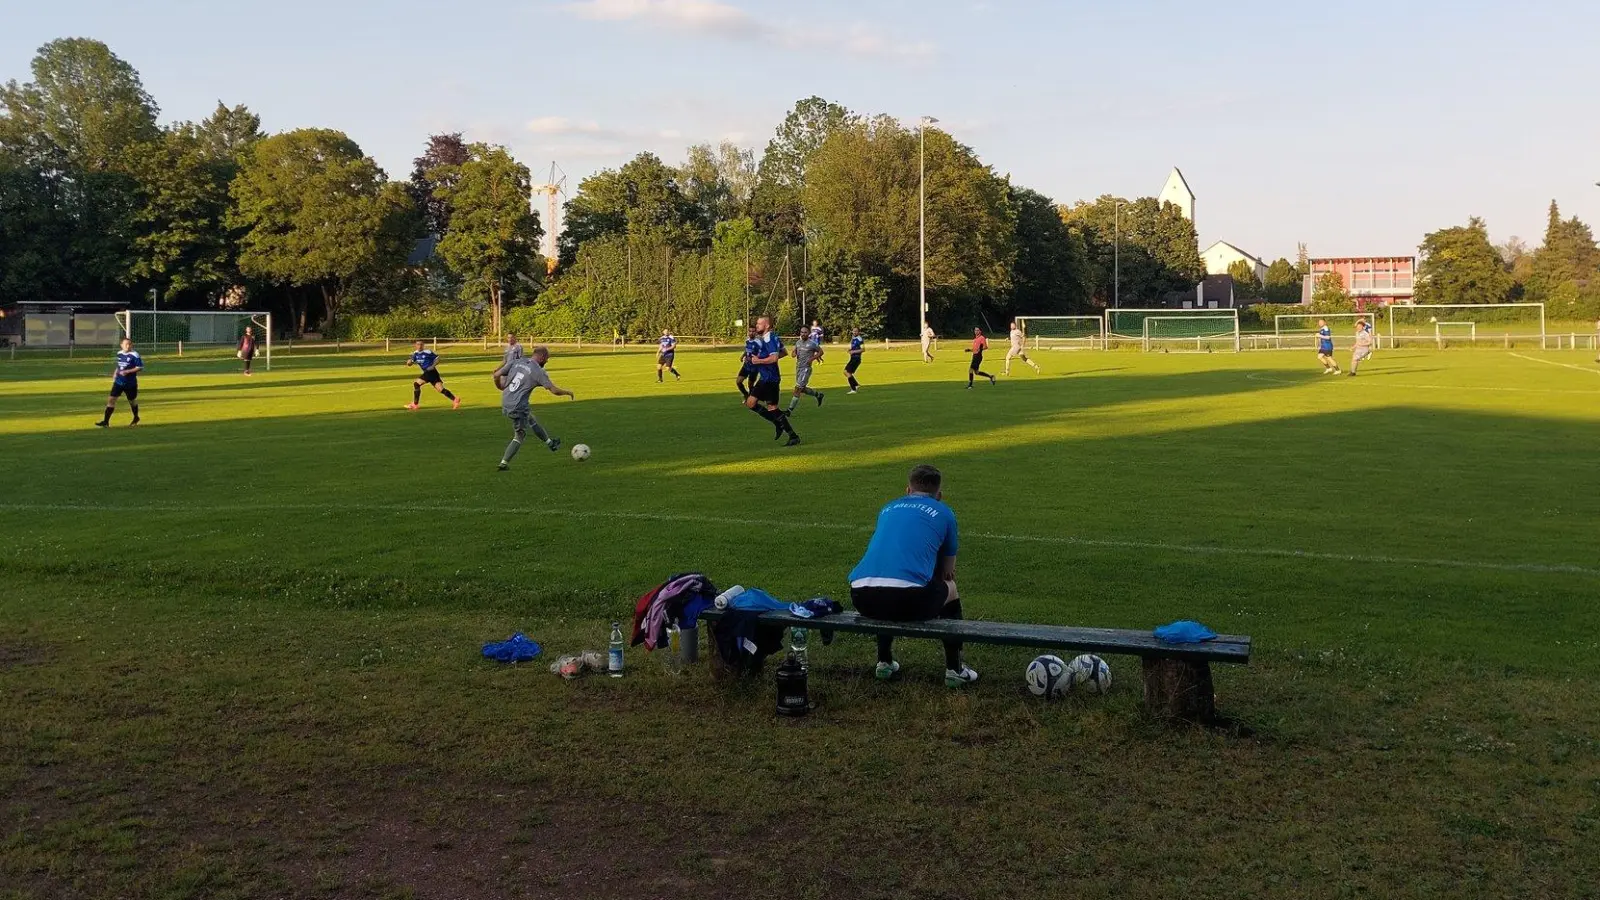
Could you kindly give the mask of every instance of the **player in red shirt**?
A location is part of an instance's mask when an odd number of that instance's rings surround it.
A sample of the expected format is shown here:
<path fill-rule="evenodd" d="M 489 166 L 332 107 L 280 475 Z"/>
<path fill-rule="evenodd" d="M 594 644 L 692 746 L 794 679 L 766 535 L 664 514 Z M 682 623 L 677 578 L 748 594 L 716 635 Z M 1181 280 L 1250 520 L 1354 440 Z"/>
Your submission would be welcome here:
<path fill-rule="evenodd" d="M 995 384 L 996 380 L 994 375 L 981 371 L 981 367 L 983 355 L 988 346 L 987 340 L 980 328 L 974 328 L 974 338 L 970 349 L 971 357 L 967 389 L 972 389 L 974 375 L 985 377 L 989 379 L 991 384 Z"/>

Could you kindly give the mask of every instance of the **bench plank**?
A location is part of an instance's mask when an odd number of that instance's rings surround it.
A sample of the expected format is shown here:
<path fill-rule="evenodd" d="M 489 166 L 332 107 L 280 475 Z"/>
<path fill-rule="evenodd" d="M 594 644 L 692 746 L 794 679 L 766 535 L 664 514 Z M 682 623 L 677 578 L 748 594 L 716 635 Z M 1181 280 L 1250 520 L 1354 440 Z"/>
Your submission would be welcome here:
<path fill-rule="evenodd" d="M 1251 648 L 1251 637 L 1223 634 L 1210 641 L 1188 644 L 1168 644 L 1157 639 L 1148 631 L 1005 623 L 980 620 L 955 620 L 939 619 L 917 622 L 895 622 L 866 618 L 853 611 L 817 618 L 802 618 L 786 611 L 771 611 L 760 614 L 764 624 L 820 630 L 933 640 L 956 639 L 963 642 L 1134 655 L 1143 657 L 1240 664 L 1248 664 Z M 701 617 L 710 621 L 721 617 L 722 610 L 706 610 Z"/>

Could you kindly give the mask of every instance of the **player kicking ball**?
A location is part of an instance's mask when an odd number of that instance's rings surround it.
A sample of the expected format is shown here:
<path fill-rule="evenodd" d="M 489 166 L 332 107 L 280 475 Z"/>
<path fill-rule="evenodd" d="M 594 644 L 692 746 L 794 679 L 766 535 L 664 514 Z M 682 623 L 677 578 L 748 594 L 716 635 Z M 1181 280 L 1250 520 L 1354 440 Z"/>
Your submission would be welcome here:
<path fill-rule="evenodd" d="M 142 370 L 142 356 L 134 349 L 131 339 L 122 338 L 116 360 L 113 384 L 110 391 L 102 420 L 95 423 L 97 427 L 108 428 L 119 395 L 127 397 L 132 415 L 130 426 L 140 425 L 139 407 L 137 402 L 138 392 L 138 376 Z"/>
<path fill-rule="evenodd" d="M 798 337 L 794 352 L 795 364 L 795 379 L 792 397 L 786 411 L 789 416 L 793 414 L 802 396 L 807 395 L 814 397 L 819 407 L 824 403 L 824 392 L 809 388 L 809 380 L 812 375 L 814 364 L 823 358 L 824 352 L 817 340 L 820 330 L 818 326 L 809 330 L 803 329 Z"/>
<path fill-rule="evenodd" d="M 973 386 L 974 375 L 988 378 L 992 386 L 996 381 L 995 376 L 981 370 L 983 354 L 988 347 L 988 342 L 981 329 L 974 327 L 974 340 L 968 351 L 971 355 L 967 389 L 971 390 Z"/>
<path fill-rule="evenodd" d="M 674 368 L 676 341 L 675 336 L 671 334 L 670 330 L 664 329 L 658 343 L 657 374 L 657 383 L 663 383 L 663 370 L 672 372 L 676 380 L 681 380 L 681 374 Z"/>
<path fill-rule="evenodd" d="M 507 471 L 511 461 L 519 452 L 528 432 L 532 431 L 552 452 L 559 450 L 562 439 L 548 435 L 531 413 L 530 398 L 534 389 L 542 386 L 553 395 L 573 398 L 574 394 L 555 385 L 544 368 L 549 358 L 548 348 L 540 346 L 534 348 L 528 356 L 514 361 L 504 373 L 497 377 L 497 386 L 502 387 L 502 410 L 504 415 L 511 420 L 514 430 L 513 440 L 508 444 L 498 467 L 498 471 Z"/>
<path fill-rule="evenodd" d="M 1354 378 L 1361 363 L 1371 356 L 1375 340 L 1375 336 L 1369 323 L 1364 319 L 1359 319 L 1356 325 L 1354 343 L 1348 375 Z"/>
<path fill-rule="evenodd" d="M 1323 365 L 1323 375 L 1340 375 L 1340 370 L 1334 358 L 1334 341 L 1332 331 L 1325 320 L 1319 319 L 1317 335 L 1318 339 L 1317 359 Z"/>
<path fill-rule="evenodd" d="M 1040 367 L 1025 354 L 1025 335 L 1018 321 L 1013 320 L 1010 327 L 1010 344 L 1005 363 L 1004 374 L 1009 375 L 1010 373 L 1012 359 L 1019 358 L 1037 373 L 1041 372 Z"/>
<path fill-rule="evenodd" d="M 403 408 L 413 411 L 419 409 L 422 386 L 426 384 L 432 385 L 434 389 L 452 402 L 452 408 L 458 409 L 462 401 L 445 386 L 436 366 L 439 358 L 438 354 L 425 348 L 425 341 L 417 340 L 414 346 L 414 351 L 406 362 L 407 367 L 415 365 L 421 369 L 421 373 L 413 382 L 414 395 L 412 402 Z"/>

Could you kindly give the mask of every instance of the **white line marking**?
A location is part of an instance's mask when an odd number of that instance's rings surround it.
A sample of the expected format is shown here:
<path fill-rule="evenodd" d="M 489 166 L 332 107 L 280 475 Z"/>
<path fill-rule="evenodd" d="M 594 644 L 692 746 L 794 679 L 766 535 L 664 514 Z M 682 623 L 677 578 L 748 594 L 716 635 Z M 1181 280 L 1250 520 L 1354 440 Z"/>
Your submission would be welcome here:
<path fill-rule="evenodd" d="M 1503 392 L 1549 394 L 1572 394 L 1589 395 L 1600 394 L 1598 390 L 1550 389 L 1508 387 L 1424 384 L 1388 381 L 1384 374 L 1366 376 L 1364 382 L 1382 387 L 1423 389 L 1428 390 L 1475 392 Z M 1244 377 L 1253 380 L 1295 386 L 1322 383 L 1324 379 L 1317 377 L 1308 377 L 1299 381 L 1293 381 L 1268 377 L 1262 373 L 1249 373 Z M 1336 376 L 1329 381 L 1338 383 L 1344 380 L 1345 376 Z M 1382 382 L 1374 382 L 1373 378 L 1385 377 Z M 1556 365 L 1567 365 L 1560 363 L 1550 363 Z M 1573 367 L 1585 371 L 1590 370 Z"/>
<path fill-rule="evenodd" d="M 1514 352 L 1509 354 L 1520 359 L 1571 369 L 1588 373 L 1600 375 L 1600 368 L 1592 368 L 1533 357 Z"/>
<path fill-rule="evenodd" d="M 968 532 L 969 537 L 1012 543 L 1030 543 L 1098 548 L 1146 550 L 1191 554 L 1332 561 L 1394 566 L 1600 577 L 1600 569 L 1568 564 L 1525 563 L 1391 556 L 1277 548 L 1249 548 L 1066 536 L 1026 535 L 986 532 Z M 350 512 L 399 513 L 427 512 L 501 516 L 523 511 L 487 506 L 415 504 L 255 504 L 250 509 L 344 515 Z M 209 513 L 236 512 L 236 507 L 163 504 L 106 505 L 66 503 L 0 503 L 0 511 L 142 513 Z M 546 509 L 542 512 L 567 518 L 708 524 L 750 527 L 771 525 L 767 520 L 661 513 Z M 844 523 L 812 522 L 787 522 L 792 527 L 869 534 L 872 528 Z"/>

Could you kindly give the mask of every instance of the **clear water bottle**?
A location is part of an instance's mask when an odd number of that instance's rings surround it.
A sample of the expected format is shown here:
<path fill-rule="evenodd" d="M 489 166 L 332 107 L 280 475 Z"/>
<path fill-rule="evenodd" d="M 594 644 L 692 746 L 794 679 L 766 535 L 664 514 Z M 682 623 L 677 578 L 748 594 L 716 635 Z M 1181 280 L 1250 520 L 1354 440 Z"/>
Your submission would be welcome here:
<path fill-rule="evenodd" d="M 621 678 L 624 674 L 624 639 L 620 623 L 614 622 L 612 625 L 609 648 L 607 674 L 614 678 Z"/>
<path fill-rule="evenodd" d="M 790 650 L 796 661 L 802 669 L 808 670 L 807 644 L 808 640 L 808 629 L 793 626 L 790 630 Z"/>
<path fill-rule="evenodd" d="M 683 668 L 683 641 L 680 628 L 676 626 L 668 627 L 667 655 L 665 661 L 665 666 L 668 673 L 672 675 L 682 674 Z"/>

